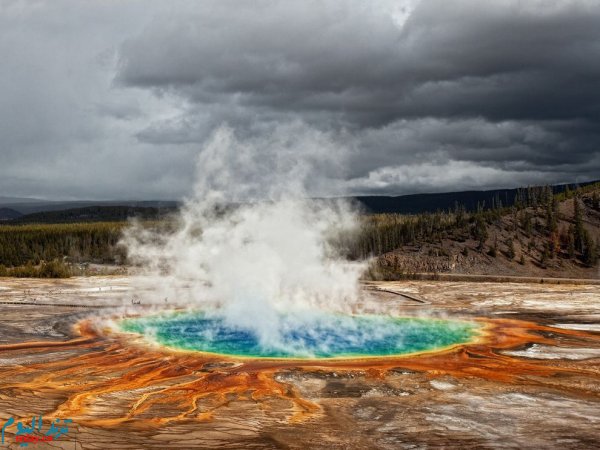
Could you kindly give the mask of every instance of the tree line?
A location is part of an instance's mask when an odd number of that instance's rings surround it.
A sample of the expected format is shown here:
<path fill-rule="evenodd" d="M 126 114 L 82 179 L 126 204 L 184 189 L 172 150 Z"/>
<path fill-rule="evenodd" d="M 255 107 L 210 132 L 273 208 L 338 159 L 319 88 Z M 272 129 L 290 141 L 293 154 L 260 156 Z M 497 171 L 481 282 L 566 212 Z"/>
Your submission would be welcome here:
<path fill-rule="evenodd" d="M 364 216 L 360 232 L 351 240 L 346 241 L 347 255 L 353 259 L 362 259 L 379 256 L 405 246 L 440 243 L 443 238 L 463 242 L 470 238 L 478 243 L 476 250 L 494 257 L 498 256 L 500 243 L 509 259 L 515 258 L 515 239 L 525 246 L 525 240 L 529 250 L 538 250 L 540 254 L 540 265 L 544 266 L 549 260 L 559 257 L 577 260 L 590 267 L 596 265 L 600 257 L 600 241 L 595 240 L 584 224 L 583 206 L 600 213 L 600 182 L 577 189 L 567 188 L 562 192 L 554 194 L 551 186 L 534 187 L 518 189 L 512 206 L 504 206 L 499 198 L 492 202 L 492 207 L 480 204 L 475 212 L 466 212 L 464 207 L 457 204 L 452 211 L 412 215 L 384 214 Z M 498 238 L 490 235 L 495 227 L 504 227 L 511 236 L 506 242 L 498 242 Z M 561 214 L 559 204 L 568 200 L 573 202 L 573 215 Z M 491 237 L 492 243 L 485 244 Z"/>
<path fill-rule="evenodd" d="M 0 265 L 7 267 L 14 267 L 29 264 L 36 265 L 45 262 L 67 258 L 72 262 L 80 262 L 119 263 L 124 261 L 125 251 L 117 245 L 126 222 L 103 222 L 99 223 L 43 224 L 17 225 L 0 225 Z"/>
<path fill-rule="evenodd" d="M 539 252 L 541 266 L 557 257 L 570 259 L 589 266 L 597 264 L 600 254 L 600 242 L 593 237 L 586 222 L 585 211 L 596 211 L 600 215 L 600 182 L 577 189 L 566 188 L 563 192 L 555 194 L 550 186 L 518 189 L 512 206 L 504 206 L 499 198 L 493 201 L 493 207 L 482 204 L 473 212 L 468 212 L 459 203 L 450 211 L 412 215 L 390 214 L 363 215 L 359 232 L 337 237 L 335 245 L 344 249 L 343 254 L 352 259 L 363 259 L 380 256 L 408 245 L 418 246 L 427 243 L 435 244 L 447 239 L 463 242 L 473 239 L 477 244 L 475 250 L 496 257 L 500 249 L 510 259 L 516 258 L 515 241 Z M 126 263 L 126 250 L 118 244 L 127 221 L 111 222 L 43 224 L 0 225 L 0 276 L 8 274 L 19 275 L 18 269 L 32 277 L 62 273 L 58 263 L 90 262 L 120 264 Z M 502 243 L 491 233 L 501 225 L 512 237 Z M 560 212 L 560 203 L 568 200 L 573 202 L 572 214 L 567 216 Z M 157 225 L 169 227 L 168 220 L 144 222 L 149 226 Z"/>

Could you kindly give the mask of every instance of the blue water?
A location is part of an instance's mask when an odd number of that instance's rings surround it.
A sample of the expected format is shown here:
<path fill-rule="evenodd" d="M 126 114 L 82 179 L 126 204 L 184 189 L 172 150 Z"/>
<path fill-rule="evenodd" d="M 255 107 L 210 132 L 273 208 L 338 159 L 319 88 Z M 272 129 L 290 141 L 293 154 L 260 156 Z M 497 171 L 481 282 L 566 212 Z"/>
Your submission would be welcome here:
<path fill-rule="evenodd" d="M 280 315 L 276 326 L 278 338 L 273 342 L 263 343 L 253 331 L 229 324 L 224 318 L 201 312 L 185 312 L 142 317 L 122 320 L 120 324 L 123 331 L 141 334 L 162 345 L 178 349 L 246 357 L 303 358 L 357 357 L 399 355 L 436 349 L 467 342 L 476 334 L 479 326 L 471 322 L 452 320 L 413 318 L 401 318 L 379 315 L 347 315 L 323 313 L 300 317 L 288 315 Z"/>

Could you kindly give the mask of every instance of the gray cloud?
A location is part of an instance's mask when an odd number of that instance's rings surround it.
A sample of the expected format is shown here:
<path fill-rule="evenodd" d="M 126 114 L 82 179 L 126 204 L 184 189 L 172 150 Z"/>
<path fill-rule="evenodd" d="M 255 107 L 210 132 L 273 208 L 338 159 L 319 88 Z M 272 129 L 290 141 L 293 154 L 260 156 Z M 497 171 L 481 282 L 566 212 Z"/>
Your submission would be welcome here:
<path fill-rule="evenodd" d="M 0 72 L 0 188 L 5 194 L 85 197 L 177 197 L 190 191 L 194 158 L 218 126 L 227 122 L 239 139 L 249 139 L 259 161 L 262 153 L 256 139 L 276 124 L 303 124 L 335 140 L 340 159 L 346 165 L 337 172 L 315 170 L 306 182 L 318 188 L 322 196 L 349 193 L 401 193 L 451 189 L 505 187 L 524 184 L 581 181 L 600 177 L 600 6 L 593 0 L 502 0 L 484 3 L 476 0 L 379 2 L 353 1 L 172 1 L 80 2 L 61 0 L 54 2 L 5 2 L 0 9 L 0 54 L 9 69 Z M 255 172 L 257 186 L 261 183 L 261 170 Z"/>
<path fill-rule="evenodd" d="M 201 12 L 154 23 L 139 36 L 126 42 L 122 49 L 119 79 L 123 84 L 173 90 L 195 102 L 209 103 L 234 94 L 240 104 L 298 111 L 307 110 L 341 112 L 349 121 L 373 125 L 409 116 L 481 116 L 492 119 L 598 118 L 600 85 L 599 32 L 600 9 L 573 2 L 553 12 L 516 6 L 521 2 L 498 2 L 484 6 L 475 1 L 430 1 L 418 3 L 403 27 L 397 26 L 387 8 L 366 7 L 364 3 L 338 1 L 315 4 L 303 2 L 281 3 L 263 2 L 263 9 L 241 2 L 232 15 L 230 8 L 210 15 Z"/>

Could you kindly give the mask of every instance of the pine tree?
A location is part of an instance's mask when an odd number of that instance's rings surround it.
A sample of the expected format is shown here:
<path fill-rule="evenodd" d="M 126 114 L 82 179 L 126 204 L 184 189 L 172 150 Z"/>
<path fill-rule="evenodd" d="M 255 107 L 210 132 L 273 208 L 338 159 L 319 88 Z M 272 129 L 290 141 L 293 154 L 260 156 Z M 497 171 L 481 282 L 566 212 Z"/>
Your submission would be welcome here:
<path fill-rule="evenodd" d="M 488 236 L 487 227 L 483 218 L 481 214 L 477 214 L 476 216 L 474 230 L 473 229 L 474 238 L 479 241 L 479 248 L 483 250 L 484 243 Z"/>
<path fill-rule="evenodd" d="M 600 196 L 596 190 L 592 195 L 592 208 L 596 210 L 600 210 Z"/>
<path fill-rule="evenodd" d="M 582 254 L 582 259 L 585 264 L 592 267 L 596 264 L 598 260 L 597 249 L 597 244 L 595 244 L 588 231 L 584 229 L 583 238 L 583 244 L 584 246 Z"/>
<path fill-rule="evenodd" d="M 549 245 L 551 258 L 553 258 L 558 254 L 559 254 L 561 247 L 560 242 L 560 238 L 559 233 L 555 231 L 550 234 L 548 245 Z"/>
<path fill-rule="evenodd" d="M 491 246 L 488 252 L 488 255 L 494 257 L 494 259 L 497 255 L 498 244 L 497 240 L 497 236 L 495 236 L 494 242 L 492 248 Z"/>
<path fill-rule="evenodd" d="M 549 254 L 549 250 L 547 245 L 544 245 L 543 250 L 541 256 L 540 263 L 545 269 L 548 260 L 550 256 Z"/>
<path fill-rule="evenodd" d="M 507 243 L 508 250 L 507 251 L 507 256 L 509 260 L 513 260 L 515 257 L 515 251 L 514 242 L 512 238 L 510 238 Z"/>
<path fill-rule="evenodd" d="M 584 250 L 584 239 L 585 229 L 583 223 L 581 208 L 579 198 L 579 196 L 575 196 L 574 201 L 574 232 L 575 246 L 577 250 L 582 254 Z"/>
<path fill-rule="evenodd" d="M 567 236 L 567 250 L 568 256 L 570 259 L 574 259 L 576 254 L 575 239 L 575 225 L 571 224 L 568 231 Z"/>

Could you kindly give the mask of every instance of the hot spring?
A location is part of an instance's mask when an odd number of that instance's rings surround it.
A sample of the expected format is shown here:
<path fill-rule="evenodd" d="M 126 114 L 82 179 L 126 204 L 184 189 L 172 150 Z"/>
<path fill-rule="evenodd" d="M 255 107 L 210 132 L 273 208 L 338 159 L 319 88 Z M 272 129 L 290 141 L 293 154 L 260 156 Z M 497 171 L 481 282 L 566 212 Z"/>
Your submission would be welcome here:
<path fill-rule="evenodd" d="M 119 324 L 122 331 L 140 334 L 148 340 L 174 349 L 253 358 L 281 358 L 304 359 L 379 357 L 393 356 L 442 349 L 454 345 L 468 342 L 476 336 L 480 328 L 478 324 L 466 321 L 400 317 L 380 315 L 350 315 L 333 313 L 315 312 L 303 316 L 280 314 L 278 318 L 278 338 L 276 342 L 263 343 L 253 331 L 230 322 L 224 317 L 207 312 L 196 311 L 164 314 L 125 319 Z"/>
<path fill-rule="evenodd" d="M 333 162 L 328 171 L 333 175 L 339 168 L 338 160 L 328 161 L 337 151 L 326 134 L 312 132 L 301 125 L 277 126 L 254 137 L 223 126 L 216 130 L 197 158 L 198 175 L 193 194 L 186 199 L 171 227 L 153 229 L 138 223 L 125 230 L 122 243 L 127 249 L 127 259 L 142 268 L 140 276 L 132 279 L 132 288 L 145 294 L 144 303 L 164 305 L 163 299 L 177 299 L 176 305 L 191 308 L 185 312 L 168 313 L 121 320 L 121 331 L 137 333 L 149 341 L 175 349 L 239 357 L 304 359 L 386 357 L 441 349 L 471 341 L 480 326 L 470 322 L 360 314 L 356 311 L 382 311 L 377 307 L 368 306 L 360 280 L 369 268 L 368 254 L 361 250 L 363 221 L 352 202 L 333 198 L 316 200 L 313 192 L 315 171 Z M 298 164 L 298 155 L 309 155 L 310 164 Z"/>

